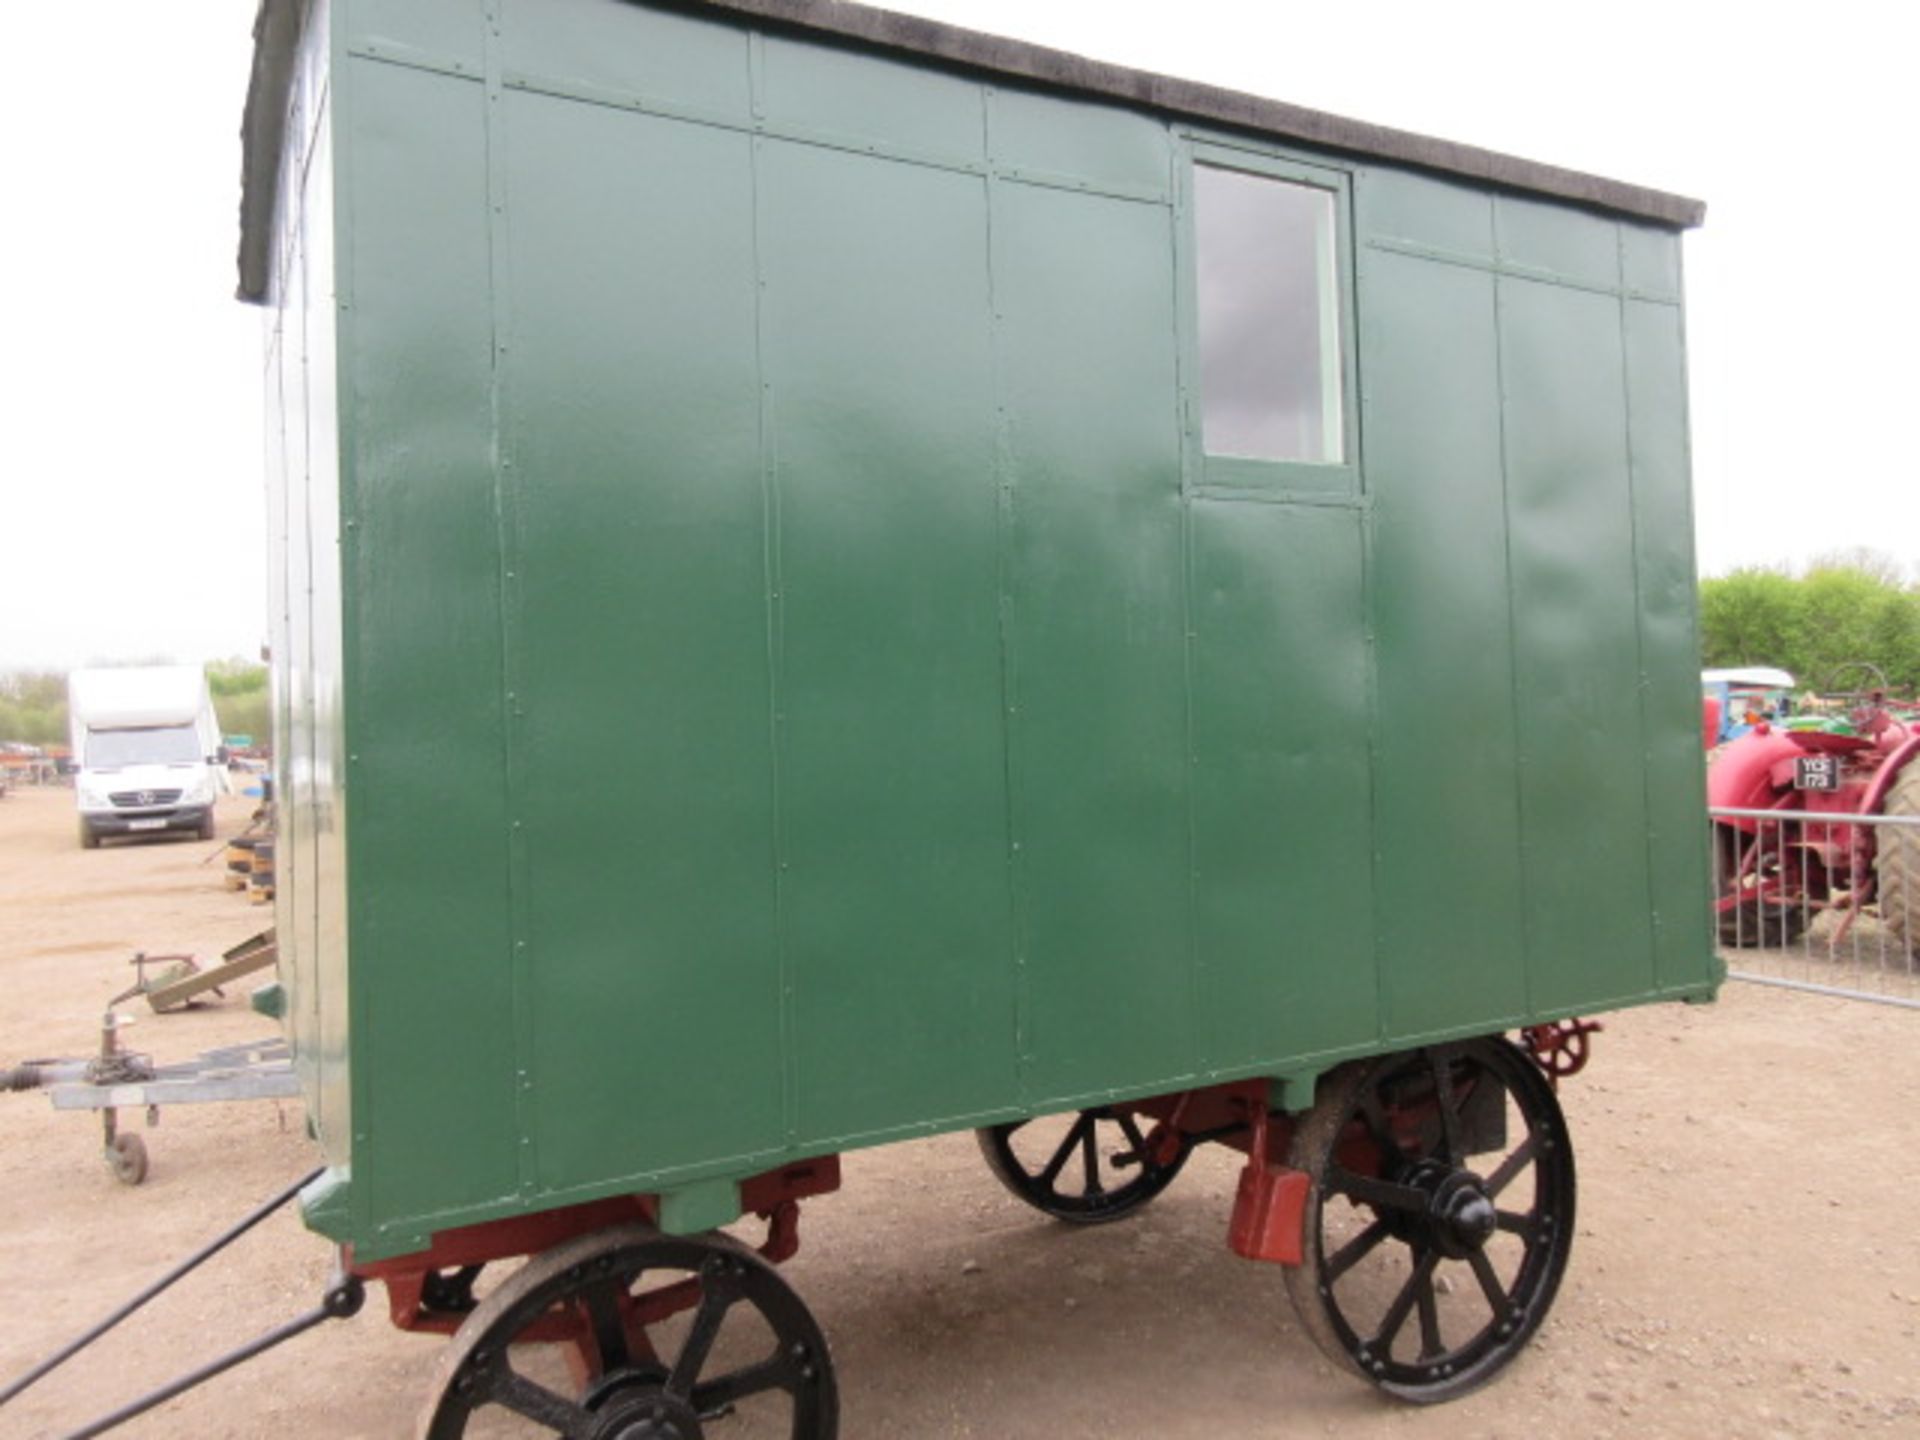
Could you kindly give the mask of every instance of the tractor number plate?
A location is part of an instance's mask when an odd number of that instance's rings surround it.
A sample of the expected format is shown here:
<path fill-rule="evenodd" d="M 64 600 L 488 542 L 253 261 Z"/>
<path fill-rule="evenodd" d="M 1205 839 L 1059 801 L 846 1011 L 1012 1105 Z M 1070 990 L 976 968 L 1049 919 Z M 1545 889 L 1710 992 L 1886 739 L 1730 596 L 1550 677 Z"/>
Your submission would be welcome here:
<path fill-rule="evenodd" d="M 1794 789 L 1802 791 L 1816 791 L 1833 792 L 1841 789 L 1841 774 L 1840 757 L 1831 755 L 1804 755 L 1795 758 Z"/>

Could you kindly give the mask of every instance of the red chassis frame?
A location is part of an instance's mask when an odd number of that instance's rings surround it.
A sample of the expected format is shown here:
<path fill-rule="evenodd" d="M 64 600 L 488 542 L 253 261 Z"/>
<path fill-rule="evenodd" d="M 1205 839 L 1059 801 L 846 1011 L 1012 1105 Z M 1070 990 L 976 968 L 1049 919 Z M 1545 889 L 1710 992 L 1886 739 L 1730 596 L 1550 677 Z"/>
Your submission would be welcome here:
<path fill-rule="evenodd" d="M 1312 1186 L 1310 1174 L 1284 1163 L 1297 1123 L 1292 1115 L 1270 1109 L 1268 1081 L 1251 1079 L 1119 1103 L 1113 1106 L 1154 1122 L 1144 1144 L 1161 1164 L 1171 1164 L 1185 1145 L 1212 1141 L 1246 1154 L 1229 1227 L 1228 1246 L 1244 1258 L 1288 1265 L 1303 1263 L 1304 1217 Z M 460 1327 L 472 1302 L 461 1297 L 478 1266 L 542 1252 L 574 1238 L 621 1223 L 658 1222 L 657 1197 L 641 1194 L 614 1197 L 436 1233 L 425 1251 L 360 1264 L 345 1256 L 352 1274 L 386 1285 L 391 1321 L 402 1330 L 450 1335 Z M 799 1250 L 799 1201 L 839 1189 L 841 1179 L 839 1155 L 825 1155 L 764 1172 L 741 1182 L 742 1212 L 757 1215 L 769 1227 L 758 1253 L 773 1264 L 786 1260 Z M 1552 1079 L 1576 1073 L 1588 1060 L 1587 1035 L 1601 1027 L 1576 1019 L 1522 1030 L 1521 1041 Z M 691 1278 L 631 1297 L 627 1327 L 634 1332 L 698 1303 L 700 1281 Z M 584 1320 L 558 1311 L 520 1333 L 519 1341 L 591 1345 Z M 1356 1173 L 1378 1174 L 1383 1159 L 1373 1138 L 1357 1129 L 1339 1141 L 1339 1162 Z"/>

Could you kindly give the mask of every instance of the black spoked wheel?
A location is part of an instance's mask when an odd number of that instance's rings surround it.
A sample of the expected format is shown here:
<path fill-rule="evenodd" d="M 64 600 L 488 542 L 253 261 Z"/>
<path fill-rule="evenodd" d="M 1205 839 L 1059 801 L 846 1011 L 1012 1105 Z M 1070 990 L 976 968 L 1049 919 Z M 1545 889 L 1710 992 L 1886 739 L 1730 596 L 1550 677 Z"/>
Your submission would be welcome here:
<path fill-rule="evenodd" d="M 1548 1311 L 1565 1268 L 1573 1232 L 1576 1175 L 1566 1124 L 1551 1087 L 1532 1060 L 1505 1040 L 1493 1038 L 1394 1056 L 1338 1072 L 1295 1135 L 1291 1162 L 1314 1180 L 1307 1207 L 1304 1264 L 1287 1272 L 1288 1288 L 1306 1331 L 1332 1358 L 1399 1398 L 1423 1403 L 1449 1400 L 1486 1382 L 1520 1351 Z"/>
<path fill-rule="evenodd" d="M 564 1436 L 571 1440 L 702 1440 L 709 1436 L 831 1440 L 837 1435 L 837 1393 L 826 1341 L 806 1307 L 771 1265 L 727 1236 L 668 1237 L 643 1224 L 583 1236 L 534 1258 L 476 1305 L 444 1353 L 416 1434 L 424 1440 L 487 1436 Z"/>
<path fill-rule="evenodd" d="M 1070 1224 L 1098 1224 L 1120 1219 L 1153 1199 L 1170 1184 L 1187 1160 L 1192 1144 L 1183 1136 L 1175 1136 L 1163 1153 L 1161 1133 L 1126 1110 L 1104 1107 L 1067 1115 L 978 1129 L 977 1140 L 990 1168 L 1012 1194 L 1037 1209 Z"/>

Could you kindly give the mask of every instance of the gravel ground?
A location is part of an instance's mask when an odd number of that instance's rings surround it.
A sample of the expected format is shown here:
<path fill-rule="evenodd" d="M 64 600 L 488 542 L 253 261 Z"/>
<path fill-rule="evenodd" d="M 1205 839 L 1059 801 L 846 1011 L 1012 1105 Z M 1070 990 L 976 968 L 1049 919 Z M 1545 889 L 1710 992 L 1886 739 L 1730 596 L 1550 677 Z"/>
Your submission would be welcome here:
<path fill-rule="evenodd" d="M 848 1155 L 843 1192 L 808 1206 L 802 1254 L 786 1268 L 836 1348 L 846 1437 L 1140 1437 L 1397 1436 L 1920 1436 L 1920 1254 L 1910 1220 L 1920 1149 L 1920 1014 L 1733 984 L 1715 1007 L 1666 1007 L 1608 1017 L 1592 1068 L 1562 1089 L 1581 1168 L 1579 1240 L 1555 1310 L 1534 1344 L 1495 1385 L 1448 1406 L 1418 1411 L 1387 1402 L 1322 1361 L 1289 1313 L 1280 1271 L 1234 1259 L 1223 1244 L 1238 1157 L 1203 1151 L 1167 1194 L 1133 1220 L 1091 1231 L 1070 1231 L 1021 1208 L 988 1175 L 967 1135 Z M 0 1376 L 11 1376 L 313 1162 L 296 1103 L 180 1108 L 149 1133 L 153 1174 L 136 1190 L 107 1175 L 91 1117 L 53 1112 L 41 1094 L 0 1095 L 0 1291 L 11 1303 L 0 1337 Z M 134 949 L 216 955 L 263 925 L 265 913 L 222 889 L 207 846 L 185 841 L 77 849 L 69 792 L 27 790 L 0 801 L 0 1066 L 33 1056 L 86 1054 Z M 0 1436 L 54 1435 L 314 1301 L 330 1264 L 325 1247 L 282 1214 L 69 1366 L 0 1411 Z M 392 1331 L 377 1295 L 354 1321 L 327 1326 L 137 1422 L 124 1433 L 173 1440 L 268 1436 L 383 1437 L 407 1433 L 439 1342 Z M 190 1013 L 142 1017 L 130 1038 L 163 1061 L 269 1032 L 238 997 Z M 227 803 L 223 834 L 243 824 L 247 802 Z"/>

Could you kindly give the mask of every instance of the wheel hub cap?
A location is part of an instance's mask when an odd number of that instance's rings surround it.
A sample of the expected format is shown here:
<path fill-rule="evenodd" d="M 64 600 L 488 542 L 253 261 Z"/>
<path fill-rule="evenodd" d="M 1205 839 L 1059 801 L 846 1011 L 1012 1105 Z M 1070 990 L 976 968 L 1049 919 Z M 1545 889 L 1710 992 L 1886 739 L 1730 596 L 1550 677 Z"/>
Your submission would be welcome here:
<path fill-rule="evenodd" d="M 703 1433 L 697 1413 L 689 1406 L 662 1392 L 621 1395 L 600 1411 L 589 1434 L 589 1440 L 702 1440 Z"/>
<path fill-rule="evenodd" d="M 1429 1237 L 1435 1248 L 1448 1258 L 1462 1259 L 1483 1248 L 1497 1229 L 1497 1210 L 1478 1177 L 1466 1170 L 1449 1170 L 1424 1178 L 1431 1194 L 1426 1221 Z"/>

